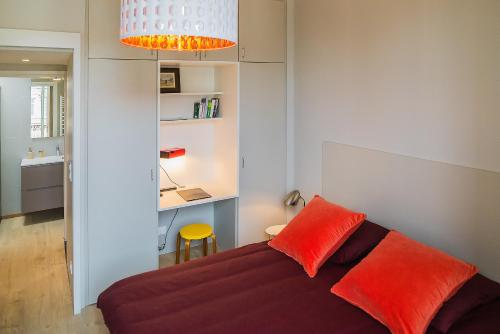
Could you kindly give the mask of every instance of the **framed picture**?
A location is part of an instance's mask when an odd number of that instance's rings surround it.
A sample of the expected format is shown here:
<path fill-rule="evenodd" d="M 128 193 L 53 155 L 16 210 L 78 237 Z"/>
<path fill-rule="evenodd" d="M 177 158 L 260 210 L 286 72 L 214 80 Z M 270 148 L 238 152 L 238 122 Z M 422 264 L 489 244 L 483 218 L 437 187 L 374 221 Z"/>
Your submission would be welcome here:
<path fill-rule="evenodd" d="M 163 68 L 162 66 L 160 73 L 160 91 L 163 95 L 163 93 L 181 93 L 180 78 L 180 73 L 179 68 Z"/>

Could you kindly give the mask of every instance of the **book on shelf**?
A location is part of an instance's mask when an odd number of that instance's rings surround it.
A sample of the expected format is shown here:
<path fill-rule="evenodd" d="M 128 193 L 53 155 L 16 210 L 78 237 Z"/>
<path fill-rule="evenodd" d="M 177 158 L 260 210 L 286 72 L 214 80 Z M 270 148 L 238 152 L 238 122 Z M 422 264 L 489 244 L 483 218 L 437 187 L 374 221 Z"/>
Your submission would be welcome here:
<path fill-rule="evenodd" d="M 207 109 L 207 118 L 212 118 L 212 100 L 208 100 Z"/>
<path fill-rule="evenodd" d="M 199 119 L 200 117 L 200 103 L 198 102 L 197 101 L 194 105 L 194 111 L 193 118 L 195 119 Z"/>
<path fill-rule="evenodd" d="M 208 119 L 213 118 L 217 118 L 219 115 L 219 110 L 220 102 L 219 98 L 211 98 L 213 99 L 201 98 L 201 102 L 197 102 L 194 104 L 194 108 L 193 119 L 202 119 L 206 118 Z"/>
<path fill-rule="evenodd" d="M 213 112 L 212 116 L 213 118 L 217 118 L 218 117 L 219 109 L 219 98 L 214 98 L 213 101 Z"/>
<path fill-rule="evenodd" d="M 206 118 L 207 106 L 207 98 L 202 98 L 201 103 L 201 111 L 200 118 Z"/>

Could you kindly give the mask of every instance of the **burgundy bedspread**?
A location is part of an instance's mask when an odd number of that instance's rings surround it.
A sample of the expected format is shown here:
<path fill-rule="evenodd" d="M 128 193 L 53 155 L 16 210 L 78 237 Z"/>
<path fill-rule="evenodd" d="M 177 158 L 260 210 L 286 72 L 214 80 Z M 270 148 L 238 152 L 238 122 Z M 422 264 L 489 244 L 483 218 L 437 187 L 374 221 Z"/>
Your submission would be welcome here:
<path fill-rule="evenodd" d="M 98 305 L 111 332 L 119 334 L 166 333 L 254 334 L 307 333 L 328 333 L 365 334 L 390 333 L 385 327 L 362 311 L 329 292 L 330 287 L 352 267 L 339 265 L 329 262 L 324 265 L 316 278 L 310 279 L 296 262 L 284 255 L 268 247 L 265 242 L 248 246 L 177 266 L 136 276 L 117 282 L 99 296 Z M 450 333 L 494 333 L 500 326 L 497 314 L 500 314 L 500 301 L 481 308 L 464 318 Z M 428 333 L 437 333 L 431 329 Z"/>

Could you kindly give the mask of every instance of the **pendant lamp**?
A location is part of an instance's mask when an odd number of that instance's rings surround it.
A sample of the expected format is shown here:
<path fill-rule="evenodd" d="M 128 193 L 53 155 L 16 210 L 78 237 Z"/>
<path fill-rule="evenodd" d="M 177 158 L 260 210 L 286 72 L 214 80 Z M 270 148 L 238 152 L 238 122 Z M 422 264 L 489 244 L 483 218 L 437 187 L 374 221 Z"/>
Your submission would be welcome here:
<path fill-rule="evenodd" d="M 223 49 L 237 45 L 238 9 L 238 0 L 121 0 L 121 23 L 120 34 L 121 42 L 126 45 L 148 49 L 157 50 L 200 51 Z"/>

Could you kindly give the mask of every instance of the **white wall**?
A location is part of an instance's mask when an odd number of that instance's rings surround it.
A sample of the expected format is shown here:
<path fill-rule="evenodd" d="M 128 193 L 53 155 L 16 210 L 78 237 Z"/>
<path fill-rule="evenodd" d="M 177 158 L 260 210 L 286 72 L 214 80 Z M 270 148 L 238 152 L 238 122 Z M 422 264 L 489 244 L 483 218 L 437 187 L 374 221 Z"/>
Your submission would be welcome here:
<path fill-rule="evenodd" d="M 328 141 L 343 143 L 416 157 L 500 172 L 500 133 L 499 129 L 500 121 L 500 44 L 499 40 L 500 22 L 500 2 L 485 0 L 427 0 L 411 1 L 377 0 L 352 1 L 348 0 L 296 0 L 296 86 L 296 184 L 308 197 L 321 191 L 321 142 Z"/>
<path fill-rule="evenodd" d="M 0 0 L 0 27 L 5 28 L 69 32 L 83 32 L 85 27 L 85 12 L 86 0 L 19 0 Z"/>
<path fill-rule="evenodd" d="M 296 112 L 295 165 L 296 185 L 308 198 L 327 189 L 326 197 L 341 190 L 331 174 L 334 170 L 322 170 L 322 145 L 326 142 L 340 143 L 428 160 L 481 169 L 499 175 L 500 169 L 500 17 L 500 1 L 478 0 L 426 0 L 410 1 L 388 0 L 296 0 L 295 59 L 295 104 Z M 425 226 L 411 219 L 404 222 L 390 222 L 421 241 L 441 246 L 454 254 L 463 254 L 463 250 L 470 251 L 470 258 L 474 257 L 473 248 L 481 249 L 480 240 L 492 240 L 486 228 L 476 232 L 475 244 L 452 243 L 452 237 L 442 232 L 451 227 L 442 218 L 441 202 L 436 202 L 421 213 L 432 223 Z M 382 203 L 376 208 L 362 205 L 363 188 L 353 183 L 349 205 L 362 206 L 378 217 L 390 218 L 394 214 Z M 370 164 L 359 166 L 353 161 L 352 167 L 361 175 L 370 173 Z M 467 223 L 467 230 L 455 231 L 454 235 L 462 235 L 478 228 L 472 218 Z M 493 264 L 498 259 L 493 252 L 484 262 L 491 273 Z M 478 198 L 479 203 L 499 202 L 484 192 Z M 447 189 L 466 189 L 470 184 L 465 184 L 441 185 Z M 398 205 L 412 205 L 413 196 L 402 197 Z M 421 189 L 421 196 L 425 196 L 425 190 L 415 178 L 412 188 Z M 404 194 L 403 184 L 397 184 L 398 193 Z M 336 157 L 329 156 L 329 164 L 334 167 Z M 493 219 L 487 223 L 493 227 L 499 222 Z M 463 212 L 463 208 L 456 205 L 457 212 Z M 345 198 L 338 192 L 335 198 Z M 499 235 L 495 235 L 493 241 L 498 242 Z M 467 217 L 475 215 L 471 210 Z"/>
<path fill-rule="evenodd" d="M 286 4 L 287 8 L 287 50 L 286 55 L 287 77 L 287 189 L 290 190 L 294 189 L 295 183 L 295 176 L 294 172 L 295 166 L 295 116 L 295 89 L 294 91 L 295 83 L 295 4 L 296 0 L 287 0 Z"/>
<path fill-rule="evenodd" d="M 26 157 L 26 153 L 30 146 L 35 153 L 43 149 L 47 155 L 55 155 L 57 145 L 61 150 L 61 154 L 64 150 L 64 143 L 62 137 L 56 138 L 32 139 L 30 134 L 31 94 L 31 79 L 17 78 L 0 78 L 0 89 L 1 99 L 0 103 L 1 127 L 0 131 L 1 143 L 1 168 L 2 216 L 21 213 L 21 171 L 20 164 L 22 159 Z"/>

